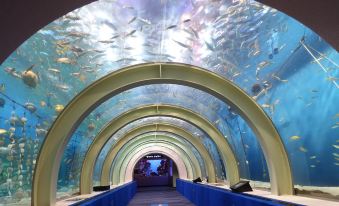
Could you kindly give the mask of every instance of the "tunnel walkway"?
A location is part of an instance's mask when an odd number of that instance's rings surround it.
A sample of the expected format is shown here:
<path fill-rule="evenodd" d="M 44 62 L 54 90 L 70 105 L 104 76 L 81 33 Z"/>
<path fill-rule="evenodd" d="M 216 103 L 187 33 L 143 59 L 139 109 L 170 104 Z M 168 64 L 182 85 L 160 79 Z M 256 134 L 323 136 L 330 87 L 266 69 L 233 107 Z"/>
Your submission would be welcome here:
<path fill-rule="evenodd" d="M 136 195 L 135 195 L 131 201 L 130 200 L 129 206 L 194 206 L 194 204 L 192 203 L 187 199 L 179 193 L 177 192 L 175 188 L 169 187 L 140 187 L 142 188 L 138 188 Z"/>

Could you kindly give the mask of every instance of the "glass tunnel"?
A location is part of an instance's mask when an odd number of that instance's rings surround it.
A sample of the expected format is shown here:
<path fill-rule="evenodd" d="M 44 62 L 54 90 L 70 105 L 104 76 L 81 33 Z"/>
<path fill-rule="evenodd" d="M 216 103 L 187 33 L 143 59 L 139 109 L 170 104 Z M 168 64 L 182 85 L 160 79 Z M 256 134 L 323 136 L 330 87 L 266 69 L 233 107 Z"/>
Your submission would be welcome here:
<path fill-rule="evenodd" d="M 252 187 L 267 190 L 276 195 L 320 195 L 334 199 L 339 197 L 339 53 L 310 29 L 283 13 L 253 0 L 227 0 L 213 1 L 191 0 L 99 0 L 75 10 L 55 20 L 38 31 L 13 52 L 0 66 L 0 203 L 11 205 L 54 205 L 56 201 L 82 194 L 92 193 L 92 186 L 109 185 L 119 185 L 129 181 L 127 175 L 150 154 L 158 154 L 166 164 L 176 167 L 179 178 L 192 179 L 199 177 L 213 183 L 231 186 L 240 180 L 249 180 Z"/>

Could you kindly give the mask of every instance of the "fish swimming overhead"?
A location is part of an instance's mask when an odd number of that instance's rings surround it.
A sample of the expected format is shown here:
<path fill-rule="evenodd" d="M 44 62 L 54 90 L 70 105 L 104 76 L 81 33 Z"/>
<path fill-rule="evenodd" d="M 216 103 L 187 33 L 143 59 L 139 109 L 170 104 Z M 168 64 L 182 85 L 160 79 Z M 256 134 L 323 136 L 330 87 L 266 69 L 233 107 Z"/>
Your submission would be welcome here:
<path fill-rule="evenodd" d="M 137 30 L 132 30 L 132 31 L 126 34 L 125 37 L 128 37 L 133 35 Z"/>
<path fill-rule="evenodd" d="M 291 136 L 290 139 L 293 140 L 297 140 L 301 138 L 302 137 L 298 136 L 294 135 L 296 136 Z"/>
<path fill-rule="evenodd" d="M 70 64 L 75 64 L 75 61 L 70 59 L 71 58 L 64 57 L 60 57 L 62 58 L 58 58 L 55 60 L 57 63 Z"/>
<path fill-rule="evenodd" d="M 177 25 L 170 25 L 172 26 L 168 26 L 165 30 L 167 30 L 172 29 L 177 27 Z"/>
<path fill-rule="evenodd" d="M 3 135 L 8 133 L 8 131 L 4 129 L 0 129 L 0 135 Z"/>
<path fill-rule="evenodd" d="M 128 24 L 130 24 L 136 20 L 138 18 L 135 16 L 130 20 L 129 19 Z"/>
<path fill-rule="evenodd" d="M 21 77 L 24 83 L 28 86 L 32 88 L 35 88 L 37 86 L 39 78 L 37 74 L 34 72 L 32 70 L 35 65 L 31 65 L 31 66 L 21 73 Z"/>
<path fill-rule="evenodd" d="M 179 45 L 185 48 L 190 49 L 191 49 L 191 47 L 185 44 L 175 40 L 172 40 L 175 42 Z"/>
<path fill-rule="evenodd" d="M 37 110 L 36 106 L 32 103 L 30 102 L 26 102 L 28 103 L 24 103 L 26 104 L 24 105 L 26 109 L 32 113 L 33 113 Z"/>

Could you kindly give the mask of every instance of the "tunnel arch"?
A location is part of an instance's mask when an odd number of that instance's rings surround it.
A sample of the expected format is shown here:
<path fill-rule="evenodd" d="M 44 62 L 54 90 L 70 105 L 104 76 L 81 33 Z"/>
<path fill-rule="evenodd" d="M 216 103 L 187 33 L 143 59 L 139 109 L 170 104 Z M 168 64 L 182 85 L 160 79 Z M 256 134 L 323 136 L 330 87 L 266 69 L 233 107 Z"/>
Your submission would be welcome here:
<path fill-rule="evenodd" d="M 185 165 L 190 166 L 188 172 L 188 178 L 193 179 L 199 176 L 201 177 L 201 169 L 197 157 L 193 154 L 192 150 L 185 150 L 188 148 L 177 140 L 173 142 L 165 135 L 159 135 L 155 140 L 153 134 L 152 136 L 148 136 L 134 141 L 129 144 L 131 148 L 126 147 L 121 149 L 121 155 L 113 163 L 112 171 L 113 171 L 112 179 L 114 184 L 118 184 L 123 181 L 125 172 L 124 171 L 128 161 L 128 158 L 134 156 L 135 152 L 140 151 L 142 148 L 151 147 L 155 145 L 166 148 L 171 149 L 176 153 L 183 157 L 183 161 L 185 162 Z M 117 169 L 120 172 L 114 173 Z"/>
<path fill-rule="evenodd" d="M 150 124 L 142 125 L 138 127 L 127 132 L 126 135 L 118 140 L 118 142 L 122 141 L 126 142 L 137 136 L 146 132 L 154 132 L 158 131 L 171 133 L 176 134 L 190 142 L 198 151 L 202 157 L 205 165 L 210 182 L 215 182 L 215 170 L 213 165 L 213 161 L 209 153 L 204 146 L 187 131 L 179 127 L 172 124 L 168 124 Z M 101 170 L 102 171 L 101 176 L 101 185 L 109 185 L 110 181 L 110 175 L 109 171 L 112 166 L 112 163 L 116 156 L 116 155 L 124 143 L 122 144 L 117 143 L 112 146 L 107 154 L 106 158 L 105 158 L 103 166 Z"/>
<path fill-rule="evenodd" d="M 180 156 L 174 153 L 174 155 L 171 153 L 169 153 L 173 151 L 171 150 L 166 148 L 162 148 L 157 146 L 150 146 L 152 147 L 145 148 L 145 149 L 141 151 L 133 157 L 132 158 L 132 164 L 129 164 L 127 167 L 126 171 L 129 172 L 130 168 L 134 168 L 136 163 L 144 156 L 154 153 L 157 153 L 165 155 L 172 159 L 175 163 L 178 169 L 180 179 L 182 176 L 183 178 L 184 179 L 188 179 L 187 175 L 185 176 L 186 169 L 185 171 L 184 167 L 185 169 L 185 165 L 182 160 Z M 126 173 L 124 174 L 126 178 L 125 181 L 130 181 L 133 177 L 133 173 L 127 174 Z M 180 171 L 182 171 L 181 173 L 180 175 Z M 182 163 L 179 162 L 181 161 Z M 137 156 L 137 160 L 136 158 Z"/>
<path fill-rule="evenodd" d="M 83 163 L 80 182 L 80 190 L 82 194 L 91 193 L 91 183 L 87 177 L 89 176 L 93 176 L 93 170 L 95 163 L 100 151 L 111 136 L 123 126 L 136 120 L 142 118 L 154 116 L 167 116 L 181 119 L 191 123 L 199 128 L 211 137 L 211 139 L 215 142 L 220 153 L 224 164 L 226 168 L 226 172 L 227 178 L 231 185 L 239 181 L 239 171 L 236 157 L 231 147 L 223 135 L 206 119 L 193 111 L 179 106 L 169 105 L 145 105 L 140 107 L 134 108 L 120 115 L 107 124 L 96 137 L 89 148 Z"/>
<path fill-rule="evenodd" d="M 246 120 L 257 136 L 264 153 L 269 169 L 271 183 L 272 193 L 277 195 L 286 194 L 293 194 L 293 187 L 291 171 L 288 157 L 279 135 L 270 119 L 256 102 L 239 88 L 229 81 L 214 73 L 194 66 L 176 63 L 151 63 L 127 67 L 118 71 L 112 73 L 100 79 L 89 86 L 74 98 L 65 108 L 55 121 L 49 131 L 38 156 L 33 182 L 32 205 L 55 204 L 55 199 L 56 181 L 61 157 L 71 134 L 80 123 L 81 120 L 92 110 L 101 103 L 116 94 L 139 85 L 143 85 L 155 83 L 173 83 L 187 85 L 203 90 L 216 96 L 230 105 Z"/>

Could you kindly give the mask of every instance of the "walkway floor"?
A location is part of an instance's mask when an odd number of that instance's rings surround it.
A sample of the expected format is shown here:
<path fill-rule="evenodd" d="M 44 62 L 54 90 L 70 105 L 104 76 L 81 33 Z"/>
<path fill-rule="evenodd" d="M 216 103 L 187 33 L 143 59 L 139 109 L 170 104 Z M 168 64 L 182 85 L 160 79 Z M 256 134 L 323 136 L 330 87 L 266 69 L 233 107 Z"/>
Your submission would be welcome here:
<path fill-rule="evenodd" d="M 177 192 L 175 188 L 167 187 L 141 187 L 143 188 L 138 188 L 136 195 L 135 195 L 131 201 L 130 200 L 129 206 L 194 206 L 194 204 L 192 203 L 187 199 L 179 193 Z"/>

